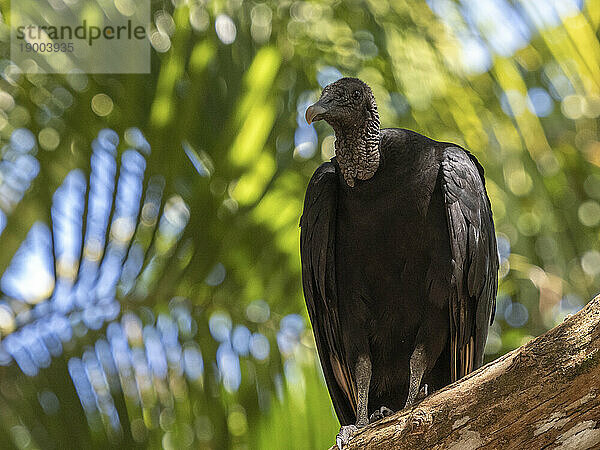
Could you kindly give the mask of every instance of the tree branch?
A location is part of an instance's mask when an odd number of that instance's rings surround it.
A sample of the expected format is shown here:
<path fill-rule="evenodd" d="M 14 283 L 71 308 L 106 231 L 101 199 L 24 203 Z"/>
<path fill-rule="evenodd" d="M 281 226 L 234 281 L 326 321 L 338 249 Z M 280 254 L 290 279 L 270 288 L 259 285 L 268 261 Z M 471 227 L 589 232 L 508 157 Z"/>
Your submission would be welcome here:
<path fill-rule="evenodd" d="M 549 331 L 519 348 L 486 365 L 468 376 L 428 397 L 410 410 L 400 412 L 362 429 L 353 437 L 349 449 L 441 449 L 464 450 L 483 448 L 496 449 L 531 449 L 554 448 L 579 449 L 600 448 L 600 294 L 580 311 Z"/>

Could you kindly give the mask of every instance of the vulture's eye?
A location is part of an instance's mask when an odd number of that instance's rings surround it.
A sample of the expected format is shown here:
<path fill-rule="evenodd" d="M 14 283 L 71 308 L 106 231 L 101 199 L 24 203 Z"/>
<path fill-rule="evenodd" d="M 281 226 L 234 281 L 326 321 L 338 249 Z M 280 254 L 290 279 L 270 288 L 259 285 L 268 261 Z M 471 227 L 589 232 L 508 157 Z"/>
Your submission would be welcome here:
<path fill-rule="evenodd" d="M 361 98 L 361 94 L 360 90 L 355 90 L 352 95 L 353 99 L 355 100 L 359 100 Z"/>

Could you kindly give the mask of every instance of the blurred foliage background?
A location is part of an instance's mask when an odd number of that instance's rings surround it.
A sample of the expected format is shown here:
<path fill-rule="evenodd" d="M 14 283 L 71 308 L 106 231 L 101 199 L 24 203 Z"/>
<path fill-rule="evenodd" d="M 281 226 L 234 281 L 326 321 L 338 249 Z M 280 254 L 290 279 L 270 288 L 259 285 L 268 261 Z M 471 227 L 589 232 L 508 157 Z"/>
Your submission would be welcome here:
<path fill-rule="evenodd" d="M 321 87 L 343 75 L 360 77 L 374 89 L 384 127 L 404 127 L 469 148 L 483 163 L 497 227 L 501 271 L 496 317 L 485 352 L 489 361 L 542 333 L 582 307 L 598 290 L 600 270 L 600 138 L 598 126 L 600 111 L 600 2 L 563 0 L 298 1 L 170 0 L 152 1 L 152 74 L 144 75 L 43 74 L 34 64 L 20 68 L 8 59 L 10 12 L 7 0 L 1 0 L 0 48 L 0 239 L 0 440 L 3 448 L 173 448 L 238 449 L 327 448 L 339 428 L 319 369 L 301 292 L 298 223 L 306 184 L 315 167 L 333 155 L 333 135 L 325 123 L 309 126 L 303 120 L 305 107 L 318 97 Z M 84 0 L 54 0 L 59 9 Z M 118 9 L 130 0 L 114 0 Z"/>

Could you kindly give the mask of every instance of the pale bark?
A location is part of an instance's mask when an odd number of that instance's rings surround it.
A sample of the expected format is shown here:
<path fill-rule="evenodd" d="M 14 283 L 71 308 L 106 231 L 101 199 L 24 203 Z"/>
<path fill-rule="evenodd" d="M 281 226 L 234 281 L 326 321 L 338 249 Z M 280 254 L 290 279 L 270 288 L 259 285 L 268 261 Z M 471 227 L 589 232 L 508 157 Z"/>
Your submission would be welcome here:
<path fill-rule="evenodd" d="M 600 449 L 600 294 L 583 309 L 556 327 L 519 348 L 486 365 L 468 376 L 428 397 L 410 410 L 400 412 L 360 430 L 351 440 L 349 449 L 442 449 L 463 450 L 483 448 L 488 449 L 539 449 L 546 448 L 583 449 Z"/>

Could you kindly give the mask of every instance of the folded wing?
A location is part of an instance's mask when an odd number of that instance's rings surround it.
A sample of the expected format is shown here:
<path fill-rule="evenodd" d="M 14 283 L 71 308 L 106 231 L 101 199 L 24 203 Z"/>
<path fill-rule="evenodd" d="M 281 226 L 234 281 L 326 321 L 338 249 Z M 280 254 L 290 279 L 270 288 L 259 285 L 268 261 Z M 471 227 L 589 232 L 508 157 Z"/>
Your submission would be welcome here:
<path fill-rule="evenodd" d="M 343 426 L 355 423 L 357 398 L 351 374 L 341 345 L 339 328 L 337 293 L 335 282 L 335 231 L 337 199 L 337 182 L 334 164 L 328 162 L 321 165 L 310 180 L 305 199 L 303 214 L 300 221 L 301 231 L 301 253 L 303 289 L 309 315 L 312 325 L 318 351 L 326 382 L 338 417 Z"/>
<path fill-rule="evenodd" d="M 498 258 L 495 233 L 490 204 L 485 188 L 483 169 L 474 157 L 463 149 L 456 147 L 449 147 L 444 150 L 442 165 L 442 184 L 453 263 L 452 283 L 450 297 L 450 328 L 451 378 L 453 382 L 471 372 L 482 365 L 488 329 L 493 320 L 498 278 Z"/>

